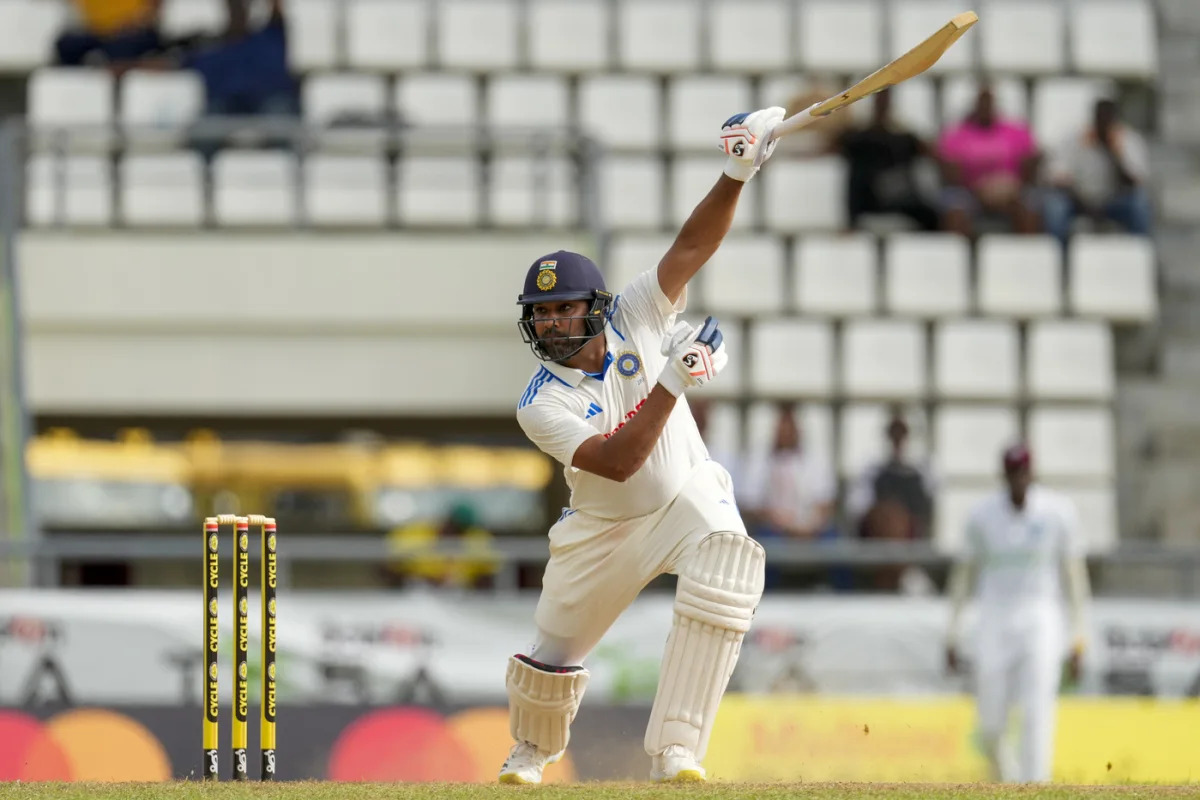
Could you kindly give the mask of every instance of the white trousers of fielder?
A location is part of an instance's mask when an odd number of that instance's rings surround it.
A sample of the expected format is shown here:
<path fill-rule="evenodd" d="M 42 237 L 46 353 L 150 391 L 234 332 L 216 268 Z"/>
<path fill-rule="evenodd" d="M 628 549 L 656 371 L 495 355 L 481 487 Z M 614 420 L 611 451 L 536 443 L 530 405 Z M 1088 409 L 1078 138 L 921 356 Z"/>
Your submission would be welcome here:
<path fill-rule="evenodd" d="M 703 758 L 717 710 L 763 590 L 763 549 L 749 537 L 735 505 L 729 473 L 714 461 L 699 465 L 674 501 L 658 511 L 640 518 L 613 522 L 577 512 L 566 515 L 550 529 L 550 556 L 535 617 L 539 636 L 528 656 L 543 664 L 560 667 L 579 666 L 617 619 L 651 580 L 665 572 L 678 575 L 673 624 L 664 652 L 658 688 L 644 742 L 649 755 L 657 755 L 674 743 L 688 748 L 698 760 Z M 510 664 L 508 684 L 513 735 L 551 753 L 567 745 L 570 725 L 586 687 L 586 677 L 579 675 L 554 681 L 563 688 L 531 695 L 518 676 L 528 669 Z"/>

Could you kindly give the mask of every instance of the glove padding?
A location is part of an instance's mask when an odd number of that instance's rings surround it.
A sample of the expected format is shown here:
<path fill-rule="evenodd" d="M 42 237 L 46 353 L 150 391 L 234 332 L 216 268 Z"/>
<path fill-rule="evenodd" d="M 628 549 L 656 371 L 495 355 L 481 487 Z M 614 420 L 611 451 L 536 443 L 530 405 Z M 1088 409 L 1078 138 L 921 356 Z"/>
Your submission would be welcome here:
<path fill-rule="evenodd" d="M 663 338 L 661 352 L 669 359 L 657 381 L 675 397 L 679 397 L 686 389 L 701 386 L 713 380 L 729 360 L 724 345 L 723 336 L 714 317 L 709 316 L 698 330 L 683 321 L 678 322 Z"/>
<path fill-rule="evenodd" d="M 722 126 L 718 145 L 729 157 L 724 168 L 724 173 L 733 179 L 744 182 L 749 180 L 756 173 L 755 160 L 759 149 L 764 146 L 768 148 L 759 165 L 768 159 L 778 144 L 778 139 L 766 143 L 771 130 L 786 117 L 786 110 L 781 107 L 775 106 L 748 113 L 742 113 L 731 116 Z"/>

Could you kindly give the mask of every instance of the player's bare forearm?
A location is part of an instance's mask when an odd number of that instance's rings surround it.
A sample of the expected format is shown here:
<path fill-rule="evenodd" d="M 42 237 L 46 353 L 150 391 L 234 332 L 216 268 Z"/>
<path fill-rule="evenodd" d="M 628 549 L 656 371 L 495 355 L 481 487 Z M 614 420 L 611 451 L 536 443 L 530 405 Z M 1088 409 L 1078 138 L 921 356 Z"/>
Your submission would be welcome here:
<path fill-rule="evenodd" d="M 697 206 L 682 227 L 673 244 L 658 265 L 658 280 L 663 293 L 672 302 L 676 302 L 689 281 L 711 257 L 730 230 L 744 183 L 722 174 L 715 185 Z"/>
<path fill-rule="evenodd" d="M 607 437 L 597 436 L 587 440 L 578 447 L 572 461 L 574 467 L 617 482 L 625 482 L 640 469 L 657 443 L 676 402 L 676 397 L 660 385 L 656 384 L 635 415 Z"/>

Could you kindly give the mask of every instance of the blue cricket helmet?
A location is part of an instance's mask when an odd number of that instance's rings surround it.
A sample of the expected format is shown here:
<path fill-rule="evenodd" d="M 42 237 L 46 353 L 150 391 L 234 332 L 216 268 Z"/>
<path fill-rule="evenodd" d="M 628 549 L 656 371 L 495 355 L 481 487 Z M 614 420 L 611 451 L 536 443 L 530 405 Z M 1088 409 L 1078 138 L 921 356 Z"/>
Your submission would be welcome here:
<path fill-rule="evenodd" d="M 564 361 L 577 353 L 593 338 L 602 332 L 607 323 L 612 294 L 607 291 L 602 273 L 592 260 L 578 253 L 560 250 L 541 257 L 533 262 L 527 272 L 522 293 L 518 297 L 517 303 L 522 306 L 522 314 L 518 324 L 523 339 L 540 359 L 548 361 Z M 579 343 L 577 348 L 564 355 L 549 352 L 541 337 L 536 334 L 533 317 L 533 305 L 540 303 L 575 300 L 591 301 L 584 320 L 586 335 L 557 337 Z"/>

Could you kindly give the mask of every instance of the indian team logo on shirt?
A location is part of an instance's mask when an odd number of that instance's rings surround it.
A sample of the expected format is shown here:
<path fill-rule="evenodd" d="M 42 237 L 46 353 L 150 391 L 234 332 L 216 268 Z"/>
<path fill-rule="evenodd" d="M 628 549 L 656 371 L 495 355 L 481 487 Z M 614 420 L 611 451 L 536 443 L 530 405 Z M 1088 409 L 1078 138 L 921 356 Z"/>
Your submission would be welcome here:
<path fill-rule="evenodd" d="M 615 362 L 618 373 L 624 378 L 630 379 L 636 376 L 641 370 L 641 362 L 639 356 L 635 353 L 628 351 L 619 354 Z"/>
<path fill-rule="evenodd" d="M 554 288 L 557 282 L 556 268 L 557 264 L 557 260 L 546 260 L 539 263 L 539 271 L 536 280 L 536 285 L 540 291 L 549 291 Z"/>

